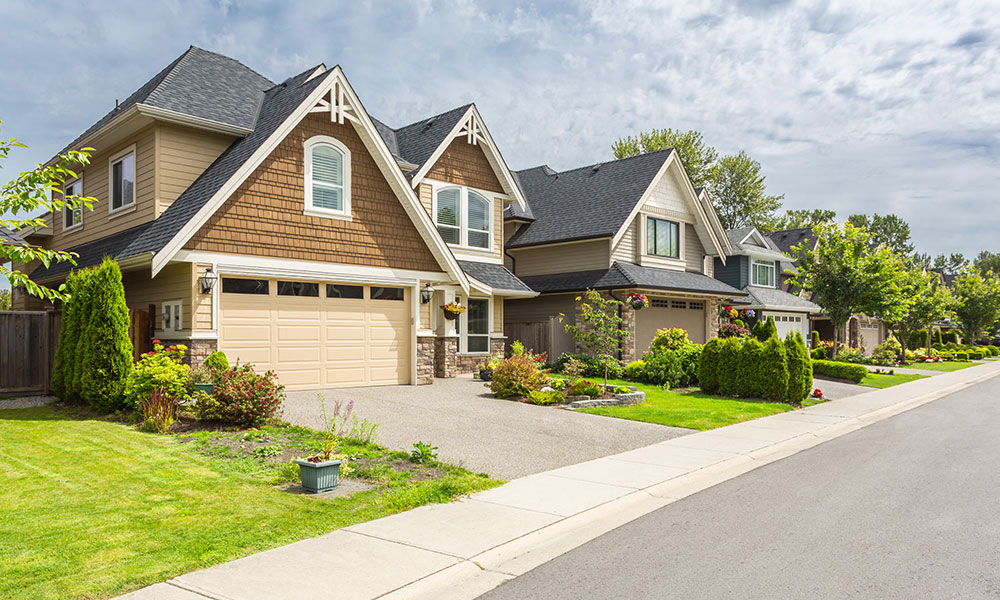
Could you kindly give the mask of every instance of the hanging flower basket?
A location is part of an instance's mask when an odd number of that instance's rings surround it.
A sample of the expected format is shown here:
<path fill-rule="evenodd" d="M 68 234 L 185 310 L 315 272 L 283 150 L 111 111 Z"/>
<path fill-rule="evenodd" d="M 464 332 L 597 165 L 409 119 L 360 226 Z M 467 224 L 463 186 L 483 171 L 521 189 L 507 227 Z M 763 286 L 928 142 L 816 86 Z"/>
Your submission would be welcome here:
<path fill-rule="evenodd" d="M 644 294 L 636 292 L 630 294 L 624 303 L 634 310 L 640 310 L 649 307 L 649 300 Z"/>
<path fill-rule="evenodd" d="M 441 306 L 445 318 L 449 320 L 455 320 L 463 313 L 467 311 L 467 307 L 463 306 L 456 302 L 452 302 Z"/>

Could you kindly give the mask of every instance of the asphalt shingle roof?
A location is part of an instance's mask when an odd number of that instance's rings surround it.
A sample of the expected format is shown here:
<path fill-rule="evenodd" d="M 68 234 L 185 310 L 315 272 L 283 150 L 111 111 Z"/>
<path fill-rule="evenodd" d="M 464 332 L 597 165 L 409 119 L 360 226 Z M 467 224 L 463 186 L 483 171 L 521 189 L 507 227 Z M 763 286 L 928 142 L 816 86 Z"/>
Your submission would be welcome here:
<path fill-rule="evenodd" d="M 503 291 L 532 292 L 533 290 L 502 265 L 469 261 L 458 261 L 463 271 L 469 276 L 489 286 L 495 290 Z"/>
<path fill-rule="evenodd" d="M 8 229 L 0 225 L 0 244 L 15 245 L 24 245 L 24 241 L 17 237 Z"/>
<path fill-rule="evenodd" d="M 727 230 L 726 233 L 732 247 L 732 251 L 731 255 L 752 254 L 763 257 L 768 257 L 778 261 L 787 261 L 787 257 L 783 256 L 777 245 L 764 235 L 761 236 L 768 247 L 766 248 L 753 244 L 747 243 L 741 243 L 741 241 L 748 236 L 754 227 L 744 227 L 735 229 Z"/>
<path fill-rule="evenodd" d="M 812 228 L 798 228 L 792 229 L 775 231 L 766 235 L 781 252 L 792 256 L 792 246 L 798 246 L 812 238 Z"/>
<path fill-rule="evenodd" d="M 674 149 L 667 149 L 632 157 L 584 167 L 558 173 L 545 166 L 518 171 L 516 175 L 536 221 L 518 231 L 508 242 L 508 247 L 513 248 L 565 241 L 613 236 L 622 226 L 641 197 Z"/>
<path fill-rule="evenodd" d="M 417 165 L 414 171 L 418 171 L 431 157 L 435 150 L 444 142 L 451 131 L 472 105 L 467 104 L 437 115 L 422 119 L 414 123 L 395 129 L 378 120 L 372 119 L 380 135 L 395 157 Z"/>
<path fill-rule="evenodd" d="M 581 291 L 588 289 L 611 289 L 644 288 L 716 294 L 726 296 L 742 296 L 747 294 L 704 274 L 642 266 L 615 261 L 610 269 L 521 277 L 522 281 L 535 291 L 542 293 Z"/>
<path fill-rule="evenodd" d="M 79 255 L 75 260 L 76 266 L 68 262 L 53 263 L 48 269 L 41 265 L 29 275 L 35 281 L 66 274 L 73 269 L 80 269 L 96 265 L 102 262 L 105 258 L 120 259 L 140 253 L 130 251 L 133 247 L 141 243 L 142 236 L 155 222 L 149 222 L 130 229 L 80 245 L 70 248 L 69 251 Z"/>
<path fill-rule="evenodd" d="M 139 103 L 244 128 L 253 128 L 263 91 L 274 86 L 273 82 L 237 61 L 228 57 L 192 46 L 180 56 L 97 121 L 63 150 L 78 149 L 85 138 L 94 133 L 128 108 Z"/>
<path fill-rule="evenodd" d="M 821 308 L 813 302 L 782 290 L 774 288 L 748 286 L 744 289 L 749 295 L 749 305 L 765 308 L 786 308 L 794 310 L 798 309 L 804 312 L 820 312 Z"/>

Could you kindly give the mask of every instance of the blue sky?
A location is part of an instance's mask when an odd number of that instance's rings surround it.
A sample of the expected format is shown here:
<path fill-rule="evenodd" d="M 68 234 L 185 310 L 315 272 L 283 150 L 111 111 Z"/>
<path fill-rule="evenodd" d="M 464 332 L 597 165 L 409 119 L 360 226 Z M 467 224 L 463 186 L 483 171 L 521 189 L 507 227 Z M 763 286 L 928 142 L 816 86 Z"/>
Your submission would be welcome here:
<path fill-rule="evenodd" d="M 2 132 L 30 144 L 2 167 L 0 183 L 50 156 L 192 44 L 231 56 L 277 81 L 321 62 L 341 65 L 371 114 L 396 127 L 471 101 L 476 102 L 510 167 L 518 169 L 546 163 L 559 170 L 611 159 L 611 144 L 621 136 L 658 126 L 698 130 L 724 154 L 744 149 L 763 164 L 770 193 L 785 194 L 785 208 L 831 208 L 843 218 L 855 212 L 894 212 L 910 222 L 918 249 L 929 253 L 997 251 L 1000 130 L 1000 2 L 903 2 L 853 3 L 756 0 L 744 2 L 416 2 L 264 2 L 163 0 L 152 4 L 88 2 L 0 2 L 0 64 Z"/>

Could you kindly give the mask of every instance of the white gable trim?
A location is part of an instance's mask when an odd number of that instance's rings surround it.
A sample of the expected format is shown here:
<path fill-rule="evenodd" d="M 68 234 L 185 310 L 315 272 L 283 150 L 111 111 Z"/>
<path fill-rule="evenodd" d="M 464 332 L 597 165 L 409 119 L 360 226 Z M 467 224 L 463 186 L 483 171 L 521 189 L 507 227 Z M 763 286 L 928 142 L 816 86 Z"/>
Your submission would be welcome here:
<path fill-rule="evenodd" d="M 750 232 L 743 238 L 739 242 L 741 245 L 745 243 L 752 237 L 756 239 L 759 243 L 759 246 L 769 250 L 771 249 L 767 242 L 760 233 L 755 227 L 751 227 Z"/>
<path fill-rule="evenodd" d="M 526 209 L 526 202 L 486 126 L 476 106 L 473 104 L 456 124 L 431 156 L 411 179 L 411 186 L 415 189 L 440 158 L 454 139 L 460 137 L 466 137 L 467 142 L 474 145 L 482 144 L 484 148 L 484 153 L 508 196 L 514 198 L 522 209 Z"/>
<path fill-rule="evenodd" d="M 338 65 L 330 73 L 212 197 L 152 259 L 152 273 L 154 277 L 182 249 L 184 244 L 192 237 L 301 121 L 311 112 L 319 110 L 329 112 L 331 120 L 340 123 L 351 122 L 399 199 L 403 207 L 440 265 L 467 292 L 469 285 L 468 279 L 436 229 L 414 191 L 409 185 L 350 85 Z"/>
<path fill-rule="evenodd" d="M 702 187 L 702 192 L 699 198 L 702 202 L 705 211 L 709 216 L 714 227 L 718 238 L 724 249 L 723 257 L 732 253 L 732 246 L 718 216 L 707 190 Z"/>
<path fill-rule="evenodd" d="M 704 226 L 709 235 L 711 241 L 724 265 L 726 255 L 720 242 L 719 237 L 711 226 L 709 219 L 680 162 L 676 150 L 669 155 L 638 201 L 621 227 L 613 237 L 611 243 L 611 247 L 615 248 L 650 197 L 658 184 L 672 166 L 676 166 L 683 175 L 684 187 L 688 194 L 689 203 L 695 208 L 698 219 Z"/>

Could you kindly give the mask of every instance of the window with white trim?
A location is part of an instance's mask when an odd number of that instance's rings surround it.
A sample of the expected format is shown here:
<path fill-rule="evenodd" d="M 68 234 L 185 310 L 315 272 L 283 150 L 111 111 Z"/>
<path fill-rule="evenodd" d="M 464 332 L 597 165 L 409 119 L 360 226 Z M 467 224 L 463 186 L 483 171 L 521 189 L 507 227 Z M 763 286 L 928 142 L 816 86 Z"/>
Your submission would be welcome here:
<path fill-rule="evenodd" d="M 679 223 L 647 216 L 646 221 L 646 251 L 648 255 L 675 259 L 680 257 L 680 230 Z"/>
<path fill-rule="evenodd" d="M 82 215 L 83 207 L 78 204 L 75 206 L 65 205 L 63 209 L 64 213 L 64 223 L 63 232 L 79 227 L 82 223 Z M 77 179 L 65 184 L 63 188 L 63 195 L 64 199 L 71 196 L 82 196 L 82 180 Z"/>
<path fill-rule="evenodd" d="M 766 287 L 775 287 L 775 265 L 774 261 L 763 261 L 755 259 L 751 259 L 750 270 L 750 275 L 751 285 Z"/>
<path fill-rule="evenodd" d="M 164 331 L 180 331 L 182 328 L 182 302 L 178 299 L 162 303 L 162 325 L 161 329 Z"/>
<path fill-rule="evenodd" d="M 481 193 L 462 187 L 452 186 L 438 189 L 435 194 L 435 222 L 441 236 L 448 244 L 480 249 L 491 249 L 491 237 L 492 201 Z"/>
<path fill-rule="evenodd" d="M 467 311 L 462 315 L 460 344 L 459 353 L 489 353 L 490 349 L 489 330 L 489 320 L 490 302 L 488 298 L 468 298 L 467 303 Z"/>
<path fill-rule="evenodd" d="M 125 153 L 114 157 L 110 163 L 110 212 L 121 210 L 134 205 L 135 199 L 135 150 L 130 150 Z"/>
<path fill-rule="evenodd" d="M 305 208 L 307 213 L 317 216 L 346 217 L 350 216 L 350 150 L 343 144 L 334 138 L 327 136 L 314 136 L 305 143 Z"/>

